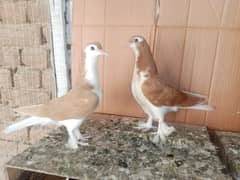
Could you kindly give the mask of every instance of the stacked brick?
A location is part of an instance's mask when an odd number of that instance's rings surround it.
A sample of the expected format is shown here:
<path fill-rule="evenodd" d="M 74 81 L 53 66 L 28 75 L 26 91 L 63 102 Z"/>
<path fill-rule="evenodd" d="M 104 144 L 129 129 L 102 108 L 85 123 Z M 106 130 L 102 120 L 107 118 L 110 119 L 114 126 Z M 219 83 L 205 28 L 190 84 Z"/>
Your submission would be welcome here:
<path fill-rule="evenodd" d="M 2 133 L 3 128 L 17 120 L 24 118 L 14 113 L 13 109 L 20 106 L 44 103 L 48 101 L 55 96 L 55 87 L 53 71 L 51 61 L 50 21 L 50 17 L 48 0 L 0 0 L 0 132 L 0 169 L 5 161 L 28 146 L 28 144 L 40 138 L 47 129 L 39 128 L 31 131 L 29 141 L 27 130 L 20 131 L 10 136 L 7 136 Z M 0 174 L 0 179 L 4 179 Z"/>

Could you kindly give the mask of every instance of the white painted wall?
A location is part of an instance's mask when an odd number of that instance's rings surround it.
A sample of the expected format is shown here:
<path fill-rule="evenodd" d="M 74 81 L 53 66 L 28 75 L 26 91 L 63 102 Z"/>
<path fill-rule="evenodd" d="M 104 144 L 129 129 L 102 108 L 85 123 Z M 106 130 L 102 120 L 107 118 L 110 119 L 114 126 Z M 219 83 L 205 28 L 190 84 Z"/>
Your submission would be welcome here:
<path fill-rule="evenodd" d="M 63 0 L 49 0 L 50 6 L 51 16 L 52 32 L 53 56 L 55 69 L 56 77 L 56 83 L 57 97 L 58 97 L 62 96 L 68 92 L 70 85 L 69 70 L 69 66 L 67 62 L 67 58 L 69 58 L 69 56 L 67 56 L 66 46 L 65 21 L 64 13 L 65 9 L 65 1 Z"/>

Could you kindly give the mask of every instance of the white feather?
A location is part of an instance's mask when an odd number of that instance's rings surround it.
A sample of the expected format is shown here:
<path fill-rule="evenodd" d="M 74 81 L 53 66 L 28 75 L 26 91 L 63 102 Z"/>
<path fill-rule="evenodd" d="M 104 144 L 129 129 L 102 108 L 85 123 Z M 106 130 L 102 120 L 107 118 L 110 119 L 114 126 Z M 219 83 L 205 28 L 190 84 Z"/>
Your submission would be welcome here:
<path fill-rule="evenodd" d="M 86 70 L 85 78 L 88 83 L 94 87 L 94 89 L 92 91 L 99 97 L 99 101 L 101 102 L 102 96 L 102 92 L 100 83 L 98 70 L 97 66 L 98 66 L 97 56 L 92 56 L 86 55 L 85 64 L 85 72 Z"/>
<path fill-rule="evenodd" d="M 183 89 L 182 93 L 183 92 L 189 95 L 197 97 L 202 98 L 205 100 L 199 104 L 193 105 L 195 106 L 187 107 L 178 107 L 181 109 L 187 109 L 200 110 L 209 111 L 213 111 L 215 108 L 209 105 L 205 104 L 207 101 L 207 96 L 196 93 L 185 91 Z"/>
<path fill-rule="evenodd" d="M 200 94 L 187 91 L 183 90 L 181 91 L 185 93 L 185 94 L 189 94 L 188 95 L 197 97 L 205 99 L 205 102 L 208 98 L 208 97 L 204 95 Z"/>
<path fill-rule="evenodd" d="M 209 111 L 213 111 L 214 109 L 215 108 L 211 106 L 206 104 L 199 104 L 189 107 L 178 107 L 181 109 L 189 109 L 200 110 Z"/>
<path fill-rule="evenodd" d="M 44 125 L 51 124 L 55 124 L 59 123 L 48 118 L 31 117 L 29 118 L 27 118 L 19 122 L 13 124 L 7 127 L 4 131 L 5 134 L 6 132 L 6 134 L 14 132 L 14 131 L 22 129 L 28 127 L 36 125 Z"/>

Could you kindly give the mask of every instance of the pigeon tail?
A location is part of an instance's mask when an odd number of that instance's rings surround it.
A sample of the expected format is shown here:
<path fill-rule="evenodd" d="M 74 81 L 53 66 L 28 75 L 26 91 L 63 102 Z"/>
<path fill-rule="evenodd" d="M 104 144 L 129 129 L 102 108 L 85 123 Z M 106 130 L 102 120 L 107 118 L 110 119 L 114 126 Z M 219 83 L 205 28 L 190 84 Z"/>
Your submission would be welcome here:
<path fill-rule="evenodd" d="M 22 115 L 35 116 L 39 116 L 41 115 L 42 107 L 44 105 L 40 104 L 38 105 L 25 106 L 18 108 L 14 109 L 14 111 Z"/>
<path fill-rule="evenodd" d="M 215 108 L 207 104 L 208 98 L 209 97 L 196 93 L 194 93 L 186 91 L 181 91 L 183 92 L 189 96 L 189 97 L 198 98 L 199 102 L 195 105 L 183 107 L 183 106 L 179 108 L 182 109 L 189 109 L 198 110 L 209 111 L 213 111 Z"/>
<path fill-rule="evenodd" d="M 191 97 L 198 98 L 198 100 L 201 101 L 197 104 L 203 104 L 207 103 L 208 99 L 208 97 L 204 95 L 200 94 L 187 91 L 183 90 L 182 92 L 186 94 Z"/>
<path fill-rule="evenodd" d="M 29 118 L 27 118 L 19 122 L 13 124 L 7 127 L 4 131 L 5 134 L 6 132 L 6 134 L 14 132 L 14 131 L 22 129 L 28 127 L 36 125 L 42 125 L 53 124 L 57 124 L 57 122 L 48 118 L 31 117 Z"/>
<path fill-rule="evenodd" d="M 215 108 L 207 104 L 195 104 L 197 105 L 186 107 L 179 107 L 179 109 L 191 109 L 196 110 L 207 111 L 211 111 L 215 110 Z"/>
<path fill-rule="evenodd" d="M 213 111 L 215 108 L 209 105 L 205 104 L 198 104 L 193 106 L 187 107 L 178 107 L 181 109 L 189 109 L 198 110 L 209 111 Z"/>

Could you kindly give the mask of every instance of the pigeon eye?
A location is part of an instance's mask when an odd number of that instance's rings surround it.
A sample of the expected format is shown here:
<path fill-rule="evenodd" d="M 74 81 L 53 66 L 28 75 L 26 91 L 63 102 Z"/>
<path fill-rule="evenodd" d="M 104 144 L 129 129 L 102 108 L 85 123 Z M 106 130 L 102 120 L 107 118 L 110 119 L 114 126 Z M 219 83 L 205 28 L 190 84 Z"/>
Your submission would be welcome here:
<path fill-rule="evenodd" d="M 90 48 L 93 52 L 95 49 L 92 45 Z"/>
<path fill-rule="evenodd" d="M 134 41 L 136 42 L 140 42 L 139 41 L 136 37 Z"/>

